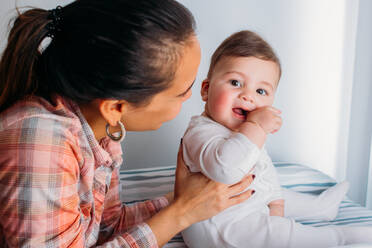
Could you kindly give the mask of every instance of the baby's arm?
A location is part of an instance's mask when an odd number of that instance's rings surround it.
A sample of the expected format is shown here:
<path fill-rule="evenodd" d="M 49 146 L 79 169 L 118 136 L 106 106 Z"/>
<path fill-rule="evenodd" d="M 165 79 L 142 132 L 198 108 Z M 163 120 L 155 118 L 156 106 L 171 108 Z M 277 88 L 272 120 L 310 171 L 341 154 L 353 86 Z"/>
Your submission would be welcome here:
<path fill-rule="evenodd" d="M 247 121 L 240 125 L 238 132 L 239 132 L 246 136 L 249 140 L 260 148 L 262 148 L 262 147 L 264 144 L 265 143 L 267 134 L 265 132 L 259 125 L 257 122 Z"/>
<path fill-rule="evenodd" d="M 241 133 L 233 133 L 227 134 L 222 130 L 213 126 L 207 126 L 188 129 L 183 139 L 183 154 L 185 162 L 189 167 L 192 172 L 200 171 L 209 178 L 215 181 L 227 184 L 234 184 L 238 182 L 248 174 L 254 166 L 260 156 L 261 150 Z"/>

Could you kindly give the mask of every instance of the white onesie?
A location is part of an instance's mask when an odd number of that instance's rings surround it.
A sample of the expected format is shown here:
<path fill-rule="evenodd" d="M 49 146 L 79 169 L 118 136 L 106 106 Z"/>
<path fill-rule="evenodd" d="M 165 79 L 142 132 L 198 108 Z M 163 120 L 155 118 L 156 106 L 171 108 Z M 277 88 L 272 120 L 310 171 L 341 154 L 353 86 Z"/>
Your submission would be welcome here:
<path fill-rule="evenodd" d="M 204 116 L 193 116 L 188 128 L 185 133 L 183 140 L 184 148 L 183 153 L 183 157 L 191 172 L 201 172 L 212 180 L 226 184 L 234 184 L 239 182 L 246 174 L 253 174 L 256 176 L 254 181 L 249 188 L 254 188 L 256 192 L 244 205 L 249 205 L 250 211 L 256 211 L 251 207 L 255 206 L 260 208 L 274 200 L 282 199 L 281 190 L 276 171 L 270 158 L 264 148 L 260 149 L 254 144 L 244 135 L 238 132 L 233 132 L 222 125 Z"/>
<path fill-rule="evenodd" d="M 227 184 L 233 184 L 239 182 L 246 174 L 255 174 L 255 179 L 249 187 L 257 191 L 247 201 L 229 208 L 209 219 L 195 224 L 182 232 L 186 244 L 191 248 L 226 247 L 263 247 L 267 248 L 272 247 L 328 247 L 345 244 L 342 231 L 335 227 L 328 227 L 316 228 L 299 224 L 292 219 L 269 215 L 268 203 L 277 199 L 282 199 L 281 189 L 275 169 L 272 162 L 265 149 L 260 149 L 241 133 L 234 132 L 205 116 L 193 116 L 183 138 L 183 156 L 185 163 L 192 172 L 201 172 L 212 180 Z"/>

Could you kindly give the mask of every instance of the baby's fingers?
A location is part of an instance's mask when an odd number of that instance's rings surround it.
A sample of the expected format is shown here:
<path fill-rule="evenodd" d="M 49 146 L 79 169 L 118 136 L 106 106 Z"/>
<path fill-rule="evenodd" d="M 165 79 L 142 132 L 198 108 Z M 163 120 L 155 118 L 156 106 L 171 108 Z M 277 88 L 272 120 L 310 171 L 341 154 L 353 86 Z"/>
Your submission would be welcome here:
<path fill-rule="evenodd" d="M 276 120 L 275 118 L 275 123 L 273 127 L 273 130 L 270 132 L 273 134 L 277 132 L 281 128 L 282 124 L 282 118 L 279 116 L 277 116 Z"/>
<path fill-rule="evenodd" d="M 272 106 L 268 106 L 267 109 L 271 110 L 273 113 L 278 115 L 282 113 L 281 110 L 278 109 Z"/>

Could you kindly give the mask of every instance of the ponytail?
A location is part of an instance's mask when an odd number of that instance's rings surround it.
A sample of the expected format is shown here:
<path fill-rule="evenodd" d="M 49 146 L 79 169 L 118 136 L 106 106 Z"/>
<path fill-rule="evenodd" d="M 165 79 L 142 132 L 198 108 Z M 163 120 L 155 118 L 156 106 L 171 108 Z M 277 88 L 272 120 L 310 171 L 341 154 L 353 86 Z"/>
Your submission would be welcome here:
<path fill-rule="evenodd" d="M 46 27 L 49 21 L 48 18 L 48 11 L 40 9 L 32 9 L 23 13 L 19 13 L 10 32 L 7 46 L 2 55 L 0 63 L 0 112 L 1 112 L 18 100 L 24 98 L 28 95 L 34 94 L 38 89 L 38 81 L 36 78 L 36 67 L 37 61 L 40 56 L 38 49 L 41 42 L 46 36 L 48 32 Z"/>

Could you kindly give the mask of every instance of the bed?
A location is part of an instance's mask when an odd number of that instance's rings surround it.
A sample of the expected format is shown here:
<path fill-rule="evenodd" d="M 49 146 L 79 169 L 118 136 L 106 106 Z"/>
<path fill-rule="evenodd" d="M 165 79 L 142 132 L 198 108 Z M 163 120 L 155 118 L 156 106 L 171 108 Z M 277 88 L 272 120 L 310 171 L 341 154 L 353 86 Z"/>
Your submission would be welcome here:
<path fill-rule="evenodd" d="M 160 167 L 148 169 L 141 169 L 122 171 L 120 172 L 121 190 L 120 196 L 122 201 L 127 204 L 130 204 L 163 195 L 168 192 L 173 190 L 175 166 L 169 167 Z M 276 162 L 274 164 L 278 172 L 281 185 L 284 187 L 301 192 L 306 192 L 314 194 L 318 194 L 328 187 L 332 186 L 336 183 L 334 179 L 319 171 L 311 168 L 307 166 L 293 163 Z M 300 221 L 306 225 L 318 226 L 333 225 L 368 225 L 372 226 L 372 211 L 365 208 L 347 198 L 342 201 L 339 213 L 336 219 L 332 221 Z M 179 233 L 163 247 L 166 248 L 177 248 L 186 247 Z M 367 245 L 359 244 L 361 245 L 343 246 L 344 247 L 372 247 Z"/>

